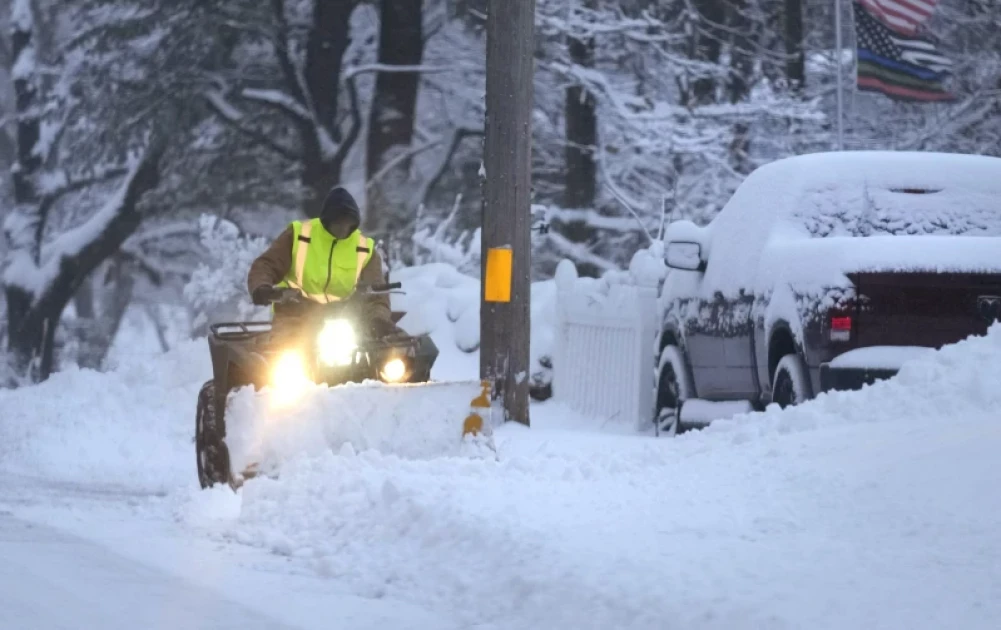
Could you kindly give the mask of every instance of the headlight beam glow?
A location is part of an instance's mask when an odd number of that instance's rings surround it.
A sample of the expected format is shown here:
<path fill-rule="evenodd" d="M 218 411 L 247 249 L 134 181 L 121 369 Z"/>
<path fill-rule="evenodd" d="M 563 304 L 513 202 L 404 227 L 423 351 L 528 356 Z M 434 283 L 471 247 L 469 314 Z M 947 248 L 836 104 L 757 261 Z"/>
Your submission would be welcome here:
<path fill-rule="evenodd" d="M 401 382 L 406 376 L 407 369 L 404 361 L 399 358 L 392 358 L 384 365 L 381 376 L 388 382 Z"/>
<path fill-rule="evenodd" d="M 335 319 L 326 321 L 317 338 L 317 348 L 320 361 L 329 366 L 346 366 L 352 363 L 357 345 L 355 332 L 349 321 L 342 319 Z"/>
<path fill-rule="evenodd" d="M 272 401 L 276 406 L 283 407 L 292 403 L 300 397 L 310 380 L 304 359 L 298 351 L 287 351 L 282 353 L 274 365 L 271 372 Z"/>

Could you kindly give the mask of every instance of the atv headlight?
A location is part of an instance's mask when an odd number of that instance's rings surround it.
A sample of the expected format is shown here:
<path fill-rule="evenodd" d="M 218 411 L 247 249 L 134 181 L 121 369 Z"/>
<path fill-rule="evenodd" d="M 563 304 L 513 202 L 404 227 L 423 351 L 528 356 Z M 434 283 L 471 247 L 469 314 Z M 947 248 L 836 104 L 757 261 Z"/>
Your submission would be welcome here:
<path fill-rule="evenodd" d="M 318 354 L 321 362 L 329 366 L 338 365 L 343 366 L 352 364 L 354 353 L 357 347 L 357 343 L 354 329 L 348 321 L 343 319 L 336 319 L 326 321 L 318 336 L 317 343 Z"/>
<path fill-rule="evenodd" d="M 393 358 L 386 362 L 381 372 L 381 377 L 387 382 L 393 383 L 402 381 L 407 375 L 407 367 L 404 361 L 399 358 Z"/>
<path fill-rule="evenodd" d="M 281 354 L 271 370 L 271 384 L 273 391 L 273 402 L 279 406 L 284 406 L 298 399 L 303 391 L 306 385 L 310 380 L 305 361 L 302 355 L 296 351 L 286 351 Z"/>

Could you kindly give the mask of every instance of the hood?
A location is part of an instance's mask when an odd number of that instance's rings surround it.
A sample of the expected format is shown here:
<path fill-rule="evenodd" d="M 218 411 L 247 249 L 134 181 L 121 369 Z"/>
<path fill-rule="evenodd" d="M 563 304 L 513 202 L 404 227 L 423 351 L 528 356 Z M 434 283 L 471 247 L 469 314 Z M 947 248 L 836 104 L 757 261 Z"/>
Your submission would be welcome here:
<path fill-rule="evenodd" d="M 352 232 L 360 226 L 360 209 L 354 197 L 344 187 L 334 187 L 327 195 L 323 203 L 319 218 L 324 225 L 334 220 L 346 218 L 351 219 L 353 227 Z"/>

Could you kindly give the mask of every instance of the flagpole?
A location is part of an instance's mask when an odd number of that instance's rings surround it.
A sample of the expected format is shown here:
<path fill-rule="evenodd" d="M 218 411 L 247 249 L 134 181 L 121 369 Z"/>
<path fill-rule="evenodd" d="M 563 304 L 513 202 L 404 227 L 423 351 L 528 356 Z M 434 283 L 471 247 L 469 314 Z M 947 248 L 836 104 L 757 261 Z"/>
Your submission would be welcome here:
<path fill-rule="evenodd" d="M 837 79 L 837 88 L 836 92 L 837 102 L 837 144 L 839 152 L 844 150 L 843 109 L 843 65 L 842 42 L 842 9 L 841 0 L 835 0 L 835 20 Z"/>

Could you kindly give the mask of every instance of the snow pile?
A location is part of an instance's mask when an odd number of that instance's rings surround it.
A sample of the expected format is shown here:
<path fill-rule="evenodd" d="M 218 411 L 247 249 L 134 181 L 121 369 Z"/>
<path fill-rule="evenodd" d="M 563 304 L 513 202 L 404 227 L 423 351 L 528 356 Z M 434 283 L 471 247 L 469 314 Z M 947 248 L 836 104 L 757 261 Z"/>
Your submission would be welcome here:
<path fill-rule="evenodd" d="M 406 458 L 430 458 L 476 454 L 478 449 L 462 437 L 463 422 L 469 414 L 471 401 L 482 393 L 479 382 L 437 383 L 401 386 L 387 386 L 377 383 L 351 384 L 329 388 L 325 386 L 310 386 L 295 400 L 282 403 L 267 389 L 257 393 L 251 388 L 243 388 L 232 396 L 228 409 L 227 436 L 234 471 L 243 471 L 253 462 L 263 471 L 277 470 L 282 463 L 300 456 L 319 456 L 334 453 L 352 453 L 373 450 Z"/>
<path fill-rule="evenodd" d="M 479 376 L 480 280 L 461 273 L 454 266 L 443 263 L 432 263 L 393 271 L 389 280 L 402 283 L 401 291 L 390 296 L 393 310 L 407 312 L 398 325 L 412 335 L 430 333 L 442 354 L 431 372 L 435 380 L 468 380 Z M 530 364 L 535 372 L 543 358 L 551 355 L 556 325 L 555 284 L 551 281 L 534 282 L 531 287 L 531 335 Z"/>
<path fill-rule="evenodd" d="M 827 394 L 799 407 L 745 415 L 672 440 L 566 432 L 547 427 L 545 404 L 530 431 L 506 425 L 496 433 L 499 460 L 450 459 L 411 462 L 377 453 L 329 452 L 288 462 L 279 479 L 253 479 L 243 487 L 238 516 L 228 501 L 214 522 L 202 501 L 177 508 L 185 522 L 220 536 L 286 555 L 364 596 L 408 600 L 492 627 L 662 628 L 667 619 L 683 628 L 842 627 L 988 628 L 1001 612 L 988 587 L 1001 578 L 1001 496 L 996 491 L 996 451 L 1001 445 L 1001 372 L 995 368 L 1001 352 L 1000 324 L 984 338 L 973 338 L 906 364 L 898 377 L 857 392 Z"/>
<path fill-rule="evenodd" d="M 205 340 L 187 342 L 161 357 L 124 357 L 118 370 L 107 373 L 73 368 L 57 373 L 41 384 L 12 390 L 0 390 L 0 471 L 83 483 L 132 485 L 154 490 L 195 483 L 192 437 L 194 433 L 195 403 L 199 386 L 212 375 Z"/>
<path fill-rule="evenodd" d="M 945 346 L 939 350 L 930 349 L 903 362 L 897 375 L 893 379 L 875 382 L 858 392 L 836 391 L 822 393 L 808 403 L 782 410 L 774 404 L 763 412 L 746 414 L 715 422 L 704 431 L 709 434 L 719 433 L 734 434 L 734 440 L 741 441 L 757 436 L 786 433 L 847 424 L 883 422 L 903 418 L 910 422 L 947 423 L 954 420 L 980 418 L 1001 428 L 1001 371 L 997 367 L 1001 352 L 1001 324 L 994 324 L 984 337 L 972 336 L 958 343 Z"/>

